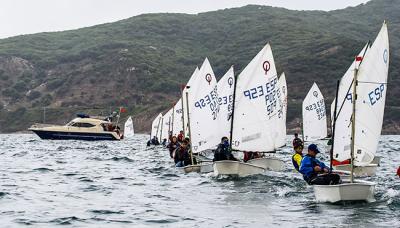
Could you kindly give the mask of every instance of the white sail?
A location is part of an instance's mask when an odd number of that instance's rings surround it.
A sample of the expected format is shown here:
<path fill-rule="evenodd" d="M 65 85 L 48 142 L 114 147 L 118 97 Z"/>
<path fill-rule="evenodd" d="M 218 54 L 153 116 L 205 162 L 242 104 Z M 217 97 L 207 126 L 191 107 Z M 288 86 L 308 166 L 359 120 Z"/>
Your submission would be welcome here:
<path fill-rule="evenodd" d="M 240 74 L 237 79 L 236 87 L 232 139 L 232 148 L 236 150 L 245 151 L 256 151 L 263 152 L 274 151 L 276 147 L 274 138 L 276 123 L 275 117 L 278 112 L 278 102 L 277 98 L 278 84 L 278 79 L 271 47 L 268 43 L 252 60 Z"/>
<path fill-rule="evenodd" d="M 162 113 L 161 113 L 153 120 L 152 124 L 151 133 L 151 138 L 155 137 L 153 136 L 159 137 L 159 126 L 161 122 L 162 117 Z"/>
<path fill-rule="evenodd" d="M 180 98 L 178 102 L 175 105 L 173 109 L 174 111 L 173 115 L 172 130 L 173 135 L 177 136 L 183 129 L 183 115 L 182 102 L 182 98 Z"/>
<path fill-rule="evenodd" d="M 171 131 L 172 125 L 172 120 L 173 108 L 171 108 L 163 117 L 162 128 L 161 137 L 160 141 L 162 142 L 165 138 L 168 142 L 169 138 L 169 132 Z"/>
<path fill-rule="evenodd" d="M 234 82 L 235 78 L 234 77 L 234 70 L 232 66 L 223 77 L 219 81 L 217 86 L 218 88 L 218 102 L 220 107 L 218 116 L 219 122 L 218 120 L 219 128 L 219 138 L 226 137 L 230 138 L 230 132 L 232 115 L 233 97 L 235 83 Z"/>
<path fill-rule="evenodd" d="M 156 134 L 158 139 L 160 143 L 162 142 L 162 138 L 163 122 L 163 116 L 161 116 L 159 123 L 157 127 L 157 134 Z"/>
<path fill-rule="evenodd" d="M 330 114 L 331 128 L 333 127 L 334 118 L 334 114 L 335 104 L 336 99 L 335 97 L 331 104 L 330 109 Z"/>
<path fill-rule="evenodd" d="M 358 166 L 368 165 L 374 158 L 377 149 L 382 128 L 383 118 L 385 105 L 387 86 L 387 82 L 389 63 L 389 41 L 386 21 L 382 27 L 376 39 L 364 57 L 364 59 L 360 65 L 357 77 L 358 77 L 356 106 L 355 121 L 355 135 L 354 139 L 355 147 L 355 165 Z"/>
<path fill-rule="evenodd" d="M 276 138 L 275 136 L 276 144 L 276 148 L 279 148 L 285 146 L 286 142 L 286 127 L 287 105 L 287 98 L 288 94 L 287 87 L 286 78 L 284 73 L 282 73 L 278 81 L 279 89 L 277 94 L 278 98 L 278 113 L 277 117 Z"/>
<path fill-rule="evenodd" d="M 352 114 L 353 86 L 354 74 L 354 70 L 359 67 L 360 62 L 353 61 L 353 62 L 344 75 L 340 81 L 338 95 L 337 93 L 338 98 L 336 118 L 335 131 L 334 142 L 333 157 L 335 160 L 342 161 L 347 160 L 351 158 L 351 132 L 352 126 L 351 122 Z M 368 50 L 369 44 L 367 43 L 361 51 L 358 56 L 364 56 Z M 331 105 L 331 116 L 333 116 L 334 109 L 335 103 L 335 99 L 333 102 L 333 108 Z"/>
<path fill-rule="evenodd" d="M 194 153 L 200 152 L 208 149 L 215 148 L 219 142 L 218 135 L 218 112 L 219 108 L 218 101 L 217 84 L 216 79 L 207 57 L 204 62 L 189 88 L 187 90 L 188 94 L 189 112 L 190 121 L 189 119 L 192 148 Z"/>
<path fill-rule="evenodd" d="M 196 85 L 193 85 L 193 81 L 194 81 L 199 71 L 199 69 L 200 68 L 196 67 L 195 71 L 194 71 L 185 87 L 182 92 L 182 102 L 183 106 L 182 111 L 183 109 L 183 122 L 185 126 L 184 127 L 185 136 L 188 137 L 188 118 L 187 120 L 188 115 L 186 105 L 187 104 L 186 99 L 186 95 L 185 95 L 189 88 L 190 88 L 193 90 L 197 89 L 196 88 Z"/>
<path fill-rule="evenodd" d="M 133 121 L 131 117 L 131 115 L 127 120 L 124 125 L 124 138 L 132 138 L 134 135 L 134 130 Z"/>
<path fill-rule="evenodd" d="M 316 83 L 314 83 L 304 100 L 302 105 L 303 123 L 303 132 L 305 141 L 313 141 L 327 137 L 327 125 L 325 105 L 324 98 L 321 92 Z"/>

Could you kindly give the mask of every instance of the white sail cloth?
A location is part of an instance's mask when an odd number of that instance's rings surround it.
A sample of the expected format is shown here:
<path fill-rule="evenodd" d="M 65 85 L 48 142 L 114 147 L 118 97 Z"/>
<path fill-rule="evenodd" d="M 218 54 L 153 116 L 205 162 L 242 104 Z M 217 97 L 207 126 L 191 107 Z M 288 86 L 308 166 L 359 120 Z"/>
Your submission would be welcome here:
<path fill-rule="evenodd" d="M 161 137 L 160 140 L 163 141 L 165 139 L 169 140 L 169 132 L 171 131 L 172 125 L 172 120 L 173 108 L 172 108 L 163 116 L 162 127 Z"/>
<path fill-rule="evenodd" d="M 186 92 L 188 92 L 188 90 L 190 87 L 193 91 L 197 85 L 195 85 L 193 84 L 199 72 L 199 68 L 197 67 L 196 67 L 195 71 L 194 71 L 185 87 L 182 92 L 182 100 L 183 120 L 184 130 L 183 128 L 186 137 L 190 136 L 189 135 L 188 130 L 188 114 L 187 107 Z M 191 88 L 192 86 L 194 88 Z"/>
<path fill-rule="evenodd" d="M 340 81 L 338 95 L 337 93 L 338 98 L 335 129 L 334 137 L 333 158 L 339 161 L 343 161 L 351 158 L 351 137 L 352 125 L 351 121 L 353 110 L 352 111 L 353 93 L 353 85 L 355 69 L 358 68 L 361 61 L 353 61 L 353 62 L 344 75 Z M 368 42 L 361 51 L 358 56 L 362 57 L 367 53 L 369 48 Z M 332 117 L 334 111 L 335 103 L 333 103 L 333 108 L 331 105 L 331 109 Z"/>
<path fill-rule="evenodd" d="M 354 139 L 355 147 L 355 165 L 360 166 L 369 164 L 374 158 L 378 146 L 379 140 L 381 134 L 387 89 L 387 82 L 389 63 L 389 42 L 387 26 L 385 21 L 377 37 L 371 47 L 365 55 L 358 72 L 356 108 L 355 119 L 355 135 Z"/>
<path fill-rule="evenodd" d="M 188 106 L 190 134 L 193 152 L 196 153 L 201 152 L 208 149 L 215 148 L 219 142 L 218 135 L 218 116 L 219 108 L 218 101 L 217 84 L 216 79 L 208 59 L 206 58 L 199 71 L 193 81 L 193 83 L 190 83 L 190 88 L 186 88 L 184 95 L 188 94 Z"/>
<path fill-rule="evenodd" d="M 232 139 L 232 147 L 234 150 L 247 151 L 258 151 L 263 152 L 274 151 L 276 147 L 274 136 L 276 127 L 276 118 L 278 111 L 278 100 L 277 96 L 278 86 L 278 79 L 271 47 L 268 43 L 252 60 L 240 74 L 237 79 L 236 86 Z"/>
<path fill-rule="evenodd" d="M 183 130 L 183 115 L 182 102 L 182 98 L 180 98 L 173 108 L 174 112 L 173 115 L 172 130 L 172 134 L 176 136 Z"/>
<path fill-rule="evenodd" d="M 286 142 L 286 127 L 287 105 L 287 98 L 288 94 L 287 87 L 286 78 L 284 73 L 282 73 L 278 81 L 279 89 L 277 94 L 278 98 L 278 111 L 277 120 L 276 135 L 275 139 L 276 149 L 285 146 Z"/>
<path fill-rule="evenodd" d="M 124 125 L 124 138 L 132 138 L 134 135 L 134 130 L 133 121 L 131 117 L 131 115 L 127 120 Z"/>
<path fill-rule="evenodd" d="M 160 131 L 161 133 L 160 127 L 162 119 L 162 113 L 161 113 L 153 120 L 152 125 L 151 134 L 151 138 L 155 137 L 154 136 L 158 137 L 159 140 L 160 138 Z"/>
<path fill-rule="evenodd" d="M 230 132 L 232 116 L 233 106 L 233 96 L 235 83 L 234 70 L 232 66 L 226 73 L 219 81 L 217 86 L 218 90 L 218 102 L 220 107 L 218 116 L 219 122 L 218 120 L 219 128 L 219 138 L 226 137 L 230 138 Z"/>
<path fill-rule="evenodd" d="M 302 105 L 303 125 L 303 132 L 305 141 L 313 141 L 321 139 L 327 137 L 327 127 L 326 112 L 324 98 L 321 92 L 316 83 L 314 83 L 304 100 Z"/>

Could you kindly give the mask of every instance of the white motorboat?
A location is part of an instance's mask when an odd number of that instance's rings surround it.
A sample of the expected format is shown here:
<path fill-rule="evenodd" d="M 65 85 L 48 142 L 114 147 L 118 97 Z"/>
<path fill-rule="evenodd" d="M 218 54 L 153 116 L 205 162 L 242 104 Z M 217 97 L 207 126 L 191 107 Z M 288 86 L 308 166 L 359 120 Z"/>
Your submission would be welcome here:
<path fill-rule="evenodd" d="M 120 140 L 122 135 L 116 126 L 111 122 L 96 118 L 92 118 L 87 115 L 83 115 L 79 114 L 77 118 L 74 119 L 64 126 L 60 125 L 47 125 L 35 124 L 31 126 L 28 130 L 32 131 L 38 135 L 42 139 L 65 140 L 91 140 L 89 141 L 98 140 Z"/>

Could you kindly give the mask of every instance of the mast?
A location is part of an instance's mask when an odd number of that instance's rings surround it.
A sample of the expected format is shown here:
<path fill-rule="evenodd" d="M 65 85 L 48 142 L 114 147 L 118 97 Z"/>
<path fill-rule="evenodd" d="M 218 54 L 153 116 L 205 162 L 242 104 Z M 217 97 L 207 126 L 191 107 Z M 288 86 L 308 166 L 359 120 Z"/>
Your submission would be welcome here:
<path fill-rule="evenodd" d="M 353 93 L 353 97 L 352 116 L 352 123 L 351 142 L 351 169 L 350 180 L 352 184 L 354 181 L 354 162 L 355 144 L 355 125 L 356 121 L 355 120 L 356 115 L 356 110 L 357 90 L 356 90 L 358 82 L 357 80 L 358 72 L 356 65 L 355 64 L 354 75 Z"/>
<path fill-rule="evenodd" d="M 332 170 L 333 154 L 334 148 L 334 144 L 335 130 L 337 115 L 338 96 L 340 84 L 340 80 L 338 80 L 337 83 L 336 96 L 335 100 L 334 113 L 333 117 L 332 134 L 332 144 L 330 152 L 330 170 Z"/>
<path fill-rule="evenodd" d="M 230 150 L 232 151 L 233 134 L 233 129 L 234 123 L 233 125 L 234 117 L 235 108 L 236 94 L 237 77 L 237 76 L 234 75 L 234 89 L 233 93 L 232 110 L 231 118 L 230 135 Z"/>
<path fill-rule="evenodd" d="M 189 108 L 189 104 L 188 97 L 189 93 L 187 91 L 186 93 L 186 102 L 187 112 L 188 126 L 188 130 L 190 147 L 190 151 L 191 161 L 192 165 L 194 165 L 193 152 L 192 148 L 192 144 L 191 139 L 192 141 L 191 134 L 190 121 Z M 186 87 L 189 88 L 191 87 Z"/>
<path fill-rule="evenodd" d="M 184 106 L 183 95 L 184 95 L 183 93 L 184 89 L 182 89 L 181 92 L 181 99 L 182 115 L 181 114 L 182 121 L 182 125 L 183 135 L 186 136 L 185 128 L 184 113 Z"/>

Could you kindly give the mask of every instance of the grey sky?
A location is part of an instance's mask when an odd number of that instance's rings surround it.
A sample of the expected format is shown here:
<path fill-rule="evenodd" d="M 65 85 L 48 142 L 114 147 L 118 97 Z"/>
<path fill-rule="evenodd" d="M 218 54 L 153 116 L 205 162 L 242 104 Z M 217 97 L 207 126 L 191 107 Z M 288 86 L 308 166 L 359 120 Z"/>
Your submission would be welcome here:
<path fill-rule="evenodd" d="M 144 0 L 39 0 L 0 0 L 0 38 L 3 38 L 17 35 L 51 31 L 59 31 L 89 26 L 102 23 L 111 22 L 145 13 L 164 12 L 195 13 L 242 6 L 249 4 L 255 4 L 277 6 L 299 10 L 328 10 L 339 9 L 367 2 L 369 0 L 246 0 Z"/>

